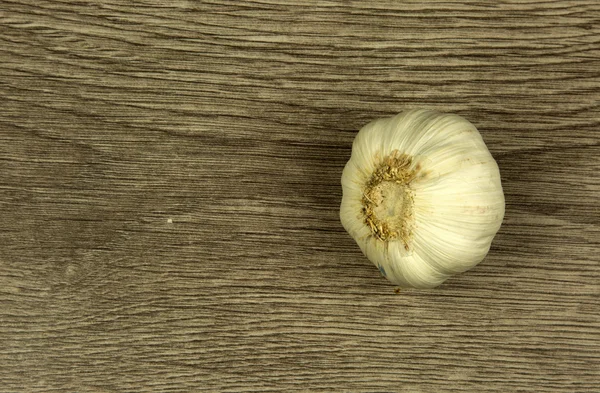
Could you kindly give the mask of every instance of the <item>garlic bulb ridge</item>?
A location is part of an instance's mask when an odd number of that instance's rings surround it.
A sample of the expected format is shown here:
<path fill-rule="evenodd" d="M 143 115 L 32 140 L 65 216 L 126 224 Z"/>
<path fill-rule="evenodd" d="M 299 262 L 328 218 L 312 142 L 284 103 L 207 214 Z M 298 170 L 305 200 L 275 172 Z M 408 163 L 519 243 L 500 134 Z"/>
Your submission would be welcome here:
<path fill-rule="evenodd" d="M 340 213 L 341 222 L 363 252 L 391 282 L 402 287 L 431 288 L 438 286 L 452 275 L 468 270 L 480 262 L 488 252 L 493 238 L 500 227 L 504 214 L 504 200 L 498 167 L 475 127 L 462 117 L 428 110 L 410 110 L 393 117 L 371 122 L 360 130 L 353 143 L 352 154 L 342 173 L 343 196 Z"/>

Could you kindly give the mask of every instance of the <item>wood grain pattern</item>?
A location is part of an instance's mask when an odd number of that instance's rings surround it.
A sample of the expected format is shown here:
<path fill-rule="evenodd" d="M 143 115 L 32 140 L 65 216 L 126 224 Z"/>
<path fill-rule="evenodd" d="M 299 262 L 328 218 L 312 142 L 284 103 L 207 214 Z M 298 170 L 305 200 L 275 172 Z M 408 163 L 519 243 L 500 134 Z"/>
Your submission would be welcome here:
<path fill-rule="evenodd" d="M 363 2 L 256 0 L 168 1 L 0 0 L 0 265 L 0 392 L 302 392 L 593 392 L 600 386 L 600 4 L 596 1 L 385 1 Z M 397 295 L 339 225 L 340 177 L 358 128 L 374 118 L 391 115 L 412 106 L 459 113 L 476 124 L 500 166 L 507 203 L 506 219 L 484 263 L 432 291 L 404 291 Z"/>

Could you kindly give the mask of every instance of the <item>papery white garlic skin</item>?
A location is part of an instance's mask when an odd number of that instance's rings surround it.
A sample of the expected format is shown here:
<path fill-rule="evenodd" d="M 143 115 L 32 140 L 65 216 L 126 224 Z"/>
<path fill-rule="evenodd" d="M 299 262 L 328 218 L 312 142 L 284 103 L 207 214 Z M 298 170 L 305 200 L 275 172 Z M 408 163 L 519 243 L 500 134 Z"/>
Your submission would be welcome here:
<path fill-rule="evenodd" d="M 355 240 L 363 252 L 391 282 L 401 287 L 432 288 L 439 285 L 452 275 L 466 271 L 481 262 L 488 253 L 491 243 L 503 220 L 505 204 L 498 167 L 475 126 L 460 116 L 422 109 L 406 111 L 390 118 L 375 120 L 362 128 L 354 140 L 351 157 L 344 169 L 342 176 L 343 195 L 340 213 L 342 225 Z"/>

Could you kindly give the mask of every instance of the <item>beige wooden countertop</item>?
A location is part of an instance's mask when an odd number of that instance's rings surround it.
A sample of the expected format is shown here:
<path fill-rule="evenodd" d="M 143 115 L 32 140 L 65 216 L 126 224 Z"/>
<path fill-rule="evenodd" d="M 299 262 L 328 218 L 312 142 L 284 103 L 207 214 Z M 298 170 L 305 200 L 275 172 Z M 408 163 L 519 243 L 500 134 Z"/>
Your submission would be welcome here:
<path fill-rule="evenodd" d="M 600 390 L 600 5 L 597 1 L 312 1 L 254 0 L 170 1 L 0 0 L 0 363 L 0 392 L 591 392 Z M 407 290 L 397 294 L 341 227 L 338 216 L 341 195 L 340 176 L 358 129 L 371 120 L 418 106 L 461 114 L 477 126 L 500 167 L 507 205 L 505 220 L 488 256 L 479 266 L 433 290 Z"/>

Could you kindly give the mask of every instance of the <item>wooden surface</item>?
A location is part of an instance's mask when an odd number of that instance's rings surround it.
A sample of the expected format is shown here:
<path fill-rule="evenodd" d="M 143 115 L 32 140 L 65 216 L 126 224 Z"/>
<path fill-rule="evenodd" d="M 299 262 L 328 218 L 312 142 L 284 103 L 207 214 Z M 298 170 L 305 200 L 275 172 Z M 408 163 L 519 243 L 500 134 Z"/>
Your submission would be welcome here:
<path fill-rule="evenodd" d="M 439 2 L 231 1 L 166 1 L 0 0 L 0 291 L 0 392 L 302 392 L 597 392 L 600 385 L 600 2 L 590 1 Z M 337 214 L 341 197 L 340 177 L 357 130 L 370 120 L 418 106 L 458 113 L 476 124 L 500 166 L 507 204 L 505 221 L 484 263 L 435 290 L 395 292 L 342 228 Z"/>

